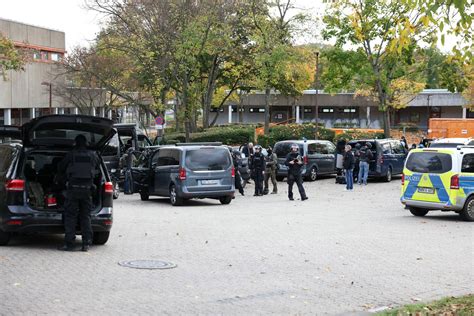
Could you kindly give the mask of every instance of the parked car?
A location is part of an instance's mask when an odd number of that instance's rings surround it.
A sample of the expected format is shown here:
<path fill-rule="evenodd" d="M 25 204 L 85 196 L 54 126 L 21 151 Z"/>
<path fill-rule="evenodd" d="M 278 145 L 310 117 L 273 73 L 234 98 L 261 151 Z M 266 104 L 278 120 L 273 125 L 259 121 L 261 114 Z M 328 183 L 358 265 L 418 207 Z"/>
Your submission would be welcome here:
<path fill-rule="evenodd" d="M 430 211 L 438 210 L 455 212 L 459 214 L 464 221 L 474 221 L 474 180 L 473 176 L 474 170 L 474 146 L 456 148 L 417 149 L 411 150 L 406 161 L 402 181 L 402 186 L 401 203 L 415 216 L 424 216 Z"/>
<path fill-rule="evenodd" d="M 139 193 L 142 200 L 148 200 L 151 195 L 169 197 L 173 206 L 181 205 L 187 200 L 194 198 L 211 198 L 218 199 L 223 204 L 230 204 L 233 198 L 235 189 L 234 180 L 235 172 L 229 150 L 226 146 L 206 144 L 194 144 L 178 144 L 174 146 L 162 146 L 152 151 L 142 164 L 132 169 L 135 191 Z"/>
<path fill-rule="evenodd" d="M 302 169 L 302 173 L 305 178 L 310 181 L 315 181 L 319 175 L 324 175 L 333 174 L 336 172 L 335 167 L 335 153 L 336 147 L 332 142 L 321 140 L 288 140 L 277 142 L 274 146 L 273 150 L 278 158 L 278 163 L 277 180 L 282 181 L 287 176 L 288 168 L 285 164 L 286 157 L 291 150 L 292 144 L 297 144 L 300 149 L 300 153 L 304 161 L 304 165 Z"/>
<path fill-rule="evenodd" d="M 433 140 L 430 144 L 428 148 L 455 148 L 458 146 L 470 145 L 470 146 L 474 145 L 474 139 L 472 138 L 441 138 Z"/>
<path fill-rule="evenodd" d="M 7 245 L 13 233 L 28 233 L 32 232 L 53 233 L 64 233 L 63 223 L 64 201 L 63 192 L 65 188 L 55 180 L 57 165 L 73 147 L 75 137 L 80 133 L 87 137 L 89 149 L 95 150 L 100 153 L 114 133 L 113 121 L 103 118 L 79 115 L 53 115 L 37 118 L 17 129 L 22 139 L 22 143 L 10 143 L 0 144 L 0 180 L 2 184 L 0 188 L 0 245 Z M 105 244 L 108 240 L 112 223 L 113 197 L 113 186 L 104 162 L 101 157 L 100 171 L 93 182 L 97 188 L 93 194 L 94 211 L 92 213 L 93 244 Z"/>
<path fill-rule="evenodd" d="M 373 154 L 374 159 L 369 164 L 369 178 L 382 178 L 389 183 L 394 175 L 402 174 L 404 163 L 408 153 L 404 146 L 402 144 L 400 140 L 392 139 L 365 139 L 363 140 L 353 140 L 348 143 L 355 151 L 355 147 L 358 143 L 362 146 L 368 142 L 372 145 L 371 149 Z"/>

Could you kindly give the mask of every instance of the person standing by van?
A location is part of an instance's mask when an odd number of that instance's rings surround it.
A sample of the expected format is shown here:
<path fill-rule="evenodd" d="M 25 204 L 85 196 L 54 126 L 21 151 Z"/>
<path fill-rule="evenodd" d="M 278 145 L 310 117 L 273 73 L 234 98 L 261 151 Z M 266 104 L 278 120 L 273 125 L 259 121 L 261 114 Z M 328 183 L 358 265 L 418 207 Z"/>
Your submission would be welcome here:
<path fill-rule="evenodd" d="M 278 165 L 278 160 L 277 156 L 273 151 L 271 147 L 268 147 L 267 152 L 266 162 L 266 166 L 264 179 L 264 194 L 268 194 L 269 192 L 269 180 L 271 179 L 273 190 L 271 194 L 277 194 L 278 191 L 277 186 L 276 176 L 276 172 Z"/>
<path fill-rule="evenodd" d="M 233 148 L 229 146 L 228 148 L 231 155 L 235 174 L 235 187 L 243 197 L 244 195 L 244 189 L 242 185 L 242 181 L 240 171 L 240 157 L 238 157 L 238 153 L 241 154 L 237 150 L 237 154 L 233 149 Z"/>
<path fill-rule="evenodd" d="M 349 145 L 345 145 L 345 150 L 343 162 L 343 166 L 345 171 L 346 185 L 346 190 L 348 191 L 352 191 L 353 189 L 353 178 L 354 160 L 354 156 L 352 152 L 352 147 Z"/>
<path fill-rule="evenodd" d="M 365 184 L 363 185 L 367 185 L 367 182 L 369 170 L 369 164 L 373 157 L 373 155 L 371 149 L 372 145 L 368 142 L 363 146 L 362 146 L 359 152 L 359 165 L 358 184 L 360 185 Z"/>
<path fill-rule="evenodd" d="M 255 191 L 254 196 L 263 196 L 263 186 L 265 166 L 265 158 L 263 154 L 262 155 L 262 150 L 261 146 L 257 145 L 254 148 L 255 152 L 250 159 L 250 168 L 252 171 L 252 176 L 254 180 L 255 184 Z"/>
<path fill-rule="evenodd" d="M 65 237 L 65 242 L 63 246 L 58 249 L 68 251 L 73 251 L 75 238 L 77 218 L 79 217 L 82 235 L 82 251 L 88 251 L 92 241 L 91 212 L 93 208 L 92 199 L 92 193 L 95 188 L 94 179 L 100 165 L 99 158 L 95 152 L 87 149 L 87 140 L 85 136 L 81 134 L 75 137 L 75 146 L 58 165 L 58 171 L 59 175 L 65 175 L 66 183 L 66 195 L 64 215 Z"/>
<path fill-rule="evenodd" d="M 294 200 L 293 193 L 293 186 L 296 181 L 302 202 L 303 201 L 308 199 L 303 186 L 303 181 L 301 171 L 303 165 L 303 161 L 301 156 L 299 152 L 299 147 L 296 143 L 291 146 L 291 150 L 288 154 L 286 158 L 285 164 L 288 168 L 287 183 L 288 181 L 288 197 L 290 201 Z"/>

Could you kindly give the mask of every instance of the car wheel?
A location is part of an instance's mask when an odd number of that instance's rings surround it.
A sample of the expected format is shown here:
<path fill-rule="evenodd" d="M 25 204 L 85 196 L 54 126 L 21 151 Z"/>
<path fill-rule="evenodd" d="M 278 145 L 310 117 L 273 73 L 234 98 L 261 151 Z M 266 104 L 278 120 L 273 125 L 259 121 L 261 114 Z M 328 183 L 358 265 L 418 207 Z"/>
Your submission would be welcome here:
<path fill-rule="evenodd" d="M 8 245 L 8 244 L 10 240 L 11 234 L 0 229 L 0 246 L 4 246 Z"/>
<path fill-rule="evenodd" d="M 120 188 L 118 183 L 114 181 L 113 184 L 114 190 L 113 195 L 113 199 L 118 199 L 120 192 Z"/>
<path fill-rule="evenodd" d="M 276 180 L 281 182 L 282 181 L 283 181 L 285 177 L 283 176 L 276 176 Z"/>
<path fill-rule="evenodd" d="M 183 205 L 183 199 L 179 197 L 178 198 L 176 187 L 175 185 L 171 185 L 170 190 L 170 201 L 173 206 L 179 206 Z"/>
<path fill-rule="evenodd" d="M 104 245 L 108 241 L 110 234 L 109 230 L 105 232 L 94 232 L 93 235 L 93 244 L 96 245 Z"/>
<path fill-rule="evenodd" d="M 420 217 L 424 216 L 430 211 L 428 210 L 417 208 L 410 207 L 409 210 L 410 211 L 412 215 Z"/>
<path fill-rule="evenodd" d="M 390 167 L 389 167 L 387 171 L 387 173 L 385 177 L 384 178 L 385 182 L 391 182 L 392 178 L 392 171 Z"/>
<path fill-rule="evenodd" d="M 307 176 L 307 180 L 313 182 L 311 181 L 316 181 L 316 180 L 318 176 L 316 167 L 313 166 L 310 171 L 309 175 Z"/>
<path fill-rule="evenodd" d="M 142 201 L 148 201 L 149 199 L 149 193 L 147 191 L 144 191 L 140 192 L 140 197 Z"/>
<path fill-rule="evenodd" d="M 460 213 L 461 218 L 465 221 L 470 221 L 470 222 L 474 221 L 474 197 L 470 197 L 467 201 L 463 209 Z"/>
<path fill-rule="evenodd" d="M 223 196 L 225 197 L 220 197 L 219 200 L 221 204 L 226 205 L 230 204 L 232 200 L 232 197 L 230 196 Z"/>

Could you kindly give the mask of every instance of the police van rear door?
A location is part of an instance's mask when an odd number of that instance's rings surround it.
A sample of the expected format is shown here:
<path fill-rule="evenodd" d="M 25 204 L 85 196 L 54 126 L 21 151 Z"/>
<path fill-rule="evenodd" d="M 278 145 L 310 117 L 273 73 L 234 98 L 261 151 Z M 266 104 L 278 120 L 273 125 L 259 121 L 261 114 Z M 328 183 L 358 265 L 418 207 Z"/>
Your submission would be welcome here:
<path fill-rule="evenodd" d="M 452 169 L 453 165 L 453 158 L 450 152 L 445 150 L 434 150 L 424 149 L 411 152 L 406 162 L 404 172 L 404 188 L 403 197 L 408 200 L 414 200 L 437 203 L 450 204 L 450 184 L 451 178 L 454 173 Z"/>
<path fill-rule="evenodd" d="M 97 151 L 103 149 L 115 133 L 112 121 L 105 118 L 81 115 L 52 115 L 50 116 L 45 116 L 32 120 L 28 123 L 22 126 L 22 133 L 23 145 L 28 146 L 67 147 L 73 147 L 75 137 L 81 134 L 85 136 L 88 142 L 88 148 Z"/>

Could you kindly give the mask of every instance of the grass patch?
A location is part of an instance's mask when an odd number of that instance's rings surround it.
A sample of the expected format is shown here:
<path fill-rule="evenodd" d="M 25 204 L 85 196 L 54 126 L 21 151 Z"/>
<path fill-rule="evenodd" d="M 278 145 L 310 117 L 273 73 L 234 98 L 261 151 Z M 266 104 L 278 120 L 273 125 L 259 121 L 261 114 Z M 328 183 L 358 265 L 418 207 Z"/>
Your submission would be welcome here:
<path fill-rule="evenodd" d="M 469 295 L 460 297 L 452 297 L 446 298 L 426 304 L 419 304 L 407 305 L 394 310 L 384 311 L 375 315 L 383 316 L 397 316 L 414 315 L 418 316 L 431 315 L 462 316 L 474 315 L 474 293 Z"/>

